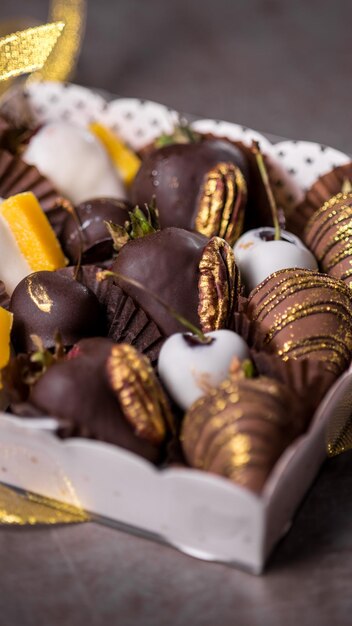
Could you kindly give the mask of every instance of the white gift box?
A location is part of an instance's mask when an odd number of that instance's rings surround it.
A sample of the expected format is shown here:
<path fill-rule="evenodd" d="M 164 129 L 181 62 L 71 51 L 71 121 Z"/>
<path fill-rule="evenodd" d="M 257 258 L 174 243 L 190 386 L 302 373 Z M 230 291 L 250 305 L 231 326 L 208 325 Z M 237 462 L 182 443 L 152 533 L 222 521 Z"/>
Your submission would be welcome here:
<path fill-rule="evenodd" d="M 189 468 L 174 467 L 160 470 L 136 455 L 113 445 L 78 438 L 61 441 L 55 434 L 56 420 L 16 418 L 4 413 L 0 414 L 0 480 L 7 484 L 61 501 L 81 506 L 99 519 L 165 542 L 194 557 L 240 566 L 258 574 L 262 572 L 267 558 L 273 547 L 290 526 L 295 511 L 326 457 L 327 435 L 331 425 L 337 421 L 341 427 L 350 417 L 352 401 L 352 367 L 331 388 L 314 415 L 308 432 L 293 442 L 278 460 L 260 496 L 256 495 L 224 478 Z M 90 121 L 98 121 L 111 128 L 134 149 L 139 149 L 161 134 L 172 130 L 178 119 L 176 112 L 156 103 L 125 98 L 107 101 L 103 96 L 79 86 L 56 83 L 33 83 L 23 90 L 8 93 L 2 105 L 12 116 L 35 124 L 63 119 L 86 126 Z M 203 119 L 191 123 L 194 129 L 249 144 L 256 138 L 270 161 L 271 172 L 291 208 L 302 200 L 305 191 L 320 176 L 336 166 L 350 162 L 350 157 L 338 151 L 309 142 L 284 141 L 274 144 L 255 131 L 235 124 Z"/>

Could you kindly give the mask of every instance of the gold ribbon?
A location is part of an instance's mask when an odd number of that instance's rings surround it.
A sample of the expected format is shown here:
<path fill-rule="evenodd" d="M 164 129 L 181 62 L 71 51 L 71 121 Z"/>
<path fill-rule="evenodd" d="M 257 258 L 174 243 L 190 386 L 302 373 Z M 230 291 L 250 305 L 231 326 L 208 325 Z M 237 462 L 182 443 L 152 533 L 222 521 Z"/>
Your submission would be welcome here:
<path fill-rule="evenodd" d="M 49 23 L 17 31 L 13 33 L 0 38 L 0 81 L 7 81 L 23 74 L 32 74 L 31 79 L 39 79 L 63 81 L 69 78 L 76 63 L 82 40 L 85 22 L 85 0 L 52 0 L 49 17 Z"/>
<path fill-rule="evenodd" d="M 7 525 L 35 525 L 39 524 L 48 525 L 74 523 L 78 523 L 88 521 L 89 517 L 81 508 L 68 504 L 64 503 L 28 492 L 21 493 L 16 490 L 0 484 L 0 524 Z"/>
<path fill-rule="evenodd" d="M 49 17 L 49 21 L 56 22 L 63 22 L 65 27 L 55 47 L 40 71 L 35 74 L 32 78 L 54 81 L 64 81 L 70 78 L 77 60 L 81 46 L 82 39 L 84 34 L 86 11 L 85 0 L 52 0 Z"/>
<path fill-rule="evenodd" d="M 0 80 L 6 80 L 14 78 L 22 74 L 35 72 L 43 67 L 53 49 L 65 26 L 63 22 L 56 22 L 16 32 L 0 39 Z"/>

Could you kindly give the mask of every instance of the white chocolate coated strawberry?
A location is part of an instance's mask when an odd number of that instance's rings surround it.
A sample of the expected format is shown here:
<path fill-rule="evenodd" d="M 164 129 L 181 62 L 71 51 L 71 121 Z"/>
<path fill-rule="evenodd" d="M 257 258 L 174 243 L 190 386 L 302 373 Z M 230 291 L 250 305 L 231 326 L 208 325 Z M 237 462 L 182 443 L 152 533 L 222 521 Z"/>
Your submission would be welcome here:
<path fill-rule="evenodd" d="M 158 369 L 160 377 L 171 396 L 180 407 L 186 410 L 211 387 L 219 385 L 227 376 L 232 361 L 236 356 L 240 362 L 250 357 L 248 347 L 243 338 L 231 331 L 222 329 L 205 334 L 214 340 L 208 344 L 198 343 L 194 335 L 178 333 L 170 336 L 163 345 L 159 354 Z"/>
<path fill-rule="evenodd" d="M 54 122 L 43 126 L 31 139 L 28 146 L 23 155 L 23 159 L 29 164 L 35 165 L 43 175 L 50 179 L 59 192 L 74 203 L 78 204 L 88 199 L 99 197 L 111 197 L 123 199 L 126 197 L 126 192 L 117 172 L 106 151 L 97 138 L 88 130 L 66 122 Z"/>
<path fill-rule="evenodd" d="M 241 278 L 248 292 L 252 290 L 268 276 L 274 272 L 284 269 L 303 268 L 314 270 L 318 269 L 317 261 L 313 255 L 298 237 L 286 231 L 281 231 L 281 240 L 274 240 L 274 229 L 266 227 L 264 228 L 259 228 L 248 231 L 239 238 L 234 247 L 235 261 L 240 270 Z"/>

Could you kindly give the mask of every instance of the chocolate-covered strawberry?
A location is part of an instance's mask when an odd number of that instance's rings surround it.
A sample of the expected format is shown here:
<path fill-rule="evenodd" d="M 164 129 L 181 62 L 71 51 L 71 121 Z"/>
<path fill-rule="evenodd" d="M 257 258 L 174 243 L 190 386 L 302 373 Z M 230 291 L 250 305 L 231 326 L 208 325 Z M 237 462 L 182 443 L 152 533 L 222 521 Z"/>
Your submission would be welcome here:
<path fill-rule="evenodd" d="M 272 190 L 266 166 L 258 142 L 253 142 L 252 152 L 256 159 L 257 165 L 267 196 L 271 211 L 273 226 L 248 230 L 239 238 L 234 247 L 236 261 L 239 267 L 242 279 L 248 292 L 257 286 L 261 281 L 274 272 L 287 268 L 303 268 L 317 270 L 318 268 L 316 260 L 312 253 L 306 248 L 301 240 L 291 233 L 281 229 L 278 208 Z"/>
<path fill-rule="evenodd" d="M 32 388 L 29 402 L 42 413 L 58 418 L 62 437 L 78 436 L 100 440 L 120 446 L 136 453 L 154 462 L 158 460 L 161 447 L 168 433 L 172 428 L 172 419 L 166 398 L 147 358 L 139 354 L 133 347 L 126 344 L 114 344 L 107 339 L 97 338 L 74 348 L 70 358 L 52 365 Z"/>
<path fill-rule="evenodd" d="M 270 472 L 280 455 L 293 439 L 303 432 L 306 424 L 302 414 L 302 408 L 297 399 L 288 387 L 266 377 L 260 377 L 256 379 L 236 378 L 229 377 L 208 395 L 204 396 L 194 403 L 187 413 L 182 426 L 181 439 L 184 453 L 189 464 L 193 467 L 223 476 L 255 492 L 261 491 Z"/>
<path fill-rule="evenodd" d="M 351 288 L 352 282 L 352 192 L 337 194 L 324 203 L 322 207 L 313 214 L 306 226 L 303 235 L 305 243 L 318 259 L 321 270 L 333 277 L 338 278 Z"/>
<path fill-rule="evenodd" d="M 240 288 L 239 274 L 235 264 L 232 248 L 222 239 L 216 236 L 210 239 L 199 233 L 194 233 L 178 228 L 167 228 L 158 232 L 130 241 L 123 246 L 118 255 L 113 266 L 113 271 L 128 280 L 116 279 L 125 292 L 135 300 L 154 321 L 165 335 L 183 331 L 183 327 L 154 296 L 158 296 L 171 307 L 195 326 L 200 326 L 203 332 L 215 330 L 228 327 Z M 142 284 L 144 289 L 131 283 L 131 280 Z"/>
<path fill-rule="evenodd" d="M 79 263 L 80 257 L 83 264 L 100 263 L 111 259 L 113 255 L 113 241 L 106 227 L 105 222 L 112 222 L 118 225 L 123 226 L 129 217 L 129 212 L 132 208 L 128 202 L 111 198 L 98 198 L 86 201 L 80 204 L 68 214 L 63 225 L 60 240 L 65 253 L 73 264 Z"/>
<path fill-rule="evenodd" d="M 347 368 L 351 360 L 352 342 L 352 304 L 351 291 L 344 282 L 327 275 L 305 269 L 295 268 L 274 272 L 255 288 L 249 295 L 247 313 L 250 318 L 257 323 L 263 335 L 264 346 L 270 351 L 276 354 L 285 361 L 289 359 L 300 360 L 308 359 L 321 362 L 323 368 L 338 376 Z"/>
<path fill-rule="evenodd" d="M 143 206 L 155 196 L 160 218 L 161 228 L 172 226 L 198 231 L 209 237 L 217 235 L 233 244 L 242 232 L 247 194 L 247 161 L 240 149 L 226 141 L 210 139 L 188 143 L 175 143 L 155 149 L 146 155 L 132 185 L 131 191 L 133 203 Z"/>
<path fill-rule="evenodd" d="M 98 300 L 94 293 L 88 288 L 68 275 L 55 272 L 41 271 L 29 275 L 18 284 L 12 295 L 9 309 L 13 313 L 12 342 L 17 352 L 30 352 L 36 349 L 36 345 L 33 341 L 32 335 L 36 335 L 41 338 L 44 348 L 53 348 L 59 332 L 63 346 L 71 346 L 79 340 L 85 337 L 95 336 L 104 333 L 104 320 L 102 310 Z"/>

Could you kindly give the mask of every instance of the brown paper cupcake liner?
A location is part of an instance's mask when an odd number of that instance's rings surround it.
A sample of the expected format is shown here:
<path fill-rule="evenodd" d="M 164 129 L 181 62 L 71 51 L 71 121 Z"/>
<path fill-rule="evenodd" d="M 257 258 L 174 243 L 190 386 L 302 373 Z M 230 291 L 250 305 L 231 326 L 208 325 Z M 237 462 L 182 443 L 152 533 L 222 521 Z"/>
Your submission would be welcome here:
<path fill-rule="evenodd" d="M 352 162 L 335 168 L 318 179 L 307 192 L 304 199 L 290 214 L 287 219 L 287 229 L 291 232 L 295 233 L 297 236 L 301 236 L 307 223 L 315 211 L 319 210 L 323 204 L 333 196 L 341 192 L 343 184 L 346 179 L 352 182 Z"/>
<path fill-rule="evenodd" d="M 320 361 L 308 359 L 297 360 L 291 359 L 283 361 L 280 357 L 268 352 L 252 349 L 251 356 L 256 368 L 258 374 L 272 378 L 284 384 L 291 389 L 301 401 L 304 409 L 304 419 L 307 427 L 317 407 L 329 389 L 338 377 L 326 369 Z"/>
<path fill-rule="evenodd" d="M 108 336 L 116 342 L 126 342 L 134 346 L 139 352 L 143 353 L 150 358 L 151 362 L 155 364 L 165 337 L 154 322 L 147 315 L 141 307 L 117 285 L 111 283 L 109 291 L 106 299 L 107 315 L 109 327 Z"/>
<path fill-rule="evenodd" d="M 76 279 L 85 286 L 92 290 L 97 297 L 100 303 L 105 306 L 105 301 L 109 288 L 110 281 L 106 280 L 98 281 L 96 277 L 97 272 L 101 271 L 101 267 L 94 265 L 80 266 Z M 69 266 L 56 271 L 59 273 L 74 278 L 76 271 L 76 266 Z"/>
<path fill-rule="evenodd" d="M 37 198 L 45 212 L 49 212 L 56 205 L 59 195 L 50 181 L 40 174 L 37 168 L 26 163 L 19 156 L 15 156 L 6 150 L 0 149 L 0 197 L 4 198 L 27 191 L 31 191 Z"/>
<path fill-rule="evenodd" d="M 238 295 L 236 300 L 235 303 L 234 309 L 236 313 L 246 313 L 248 306 L 248 299 L 244 294 L 244 287 L 242 287 L 241 290 L 240 294 Z"/>
<path fill-rule="evenodd" d="M 231 329 L 242 337 L 249 347 L 249 348 L 253 350 L 260 351 L 263 349 L 263 344 L 264 336 L 262 332 L 258 323 L 249 319 L 244 311 L 234 313 L 232 320 Z"/>
<path fill-rule="evenodd" d="M 4 283 L 1 280 L 0 283 L 0 306 L 8 310 L 10 301 L 10 297 L 7 293 L 5 289 Z"/>
<path fill-rule="evenodd" d="M 60 199 L 58 199 L 54 206 L 46 212 L 46 214 L 55 233 L 58 239 L 60 239 L 62 232 L 64 223 L 66 219 L 68 214 L 61 204 Z"/>
<path fill-rule="evenodd" d="M 12 126 L 4 116 L 0 114 L 0 147 L 3 147 L 4 143 L 6 140 L 8 133 L 12 130 Z"/>
<path fill-rule="evenodd" d="M 117 343 L 124 342 L 134 346 L 138 351 L 148 356 L 152 363 L 156 364 L 161 347 L 166 337 L 162 333 L 154 321 L 150 319 L 142 308 L 118 286 L 110 279 L 101 281 L 97 280 L 96 275 L 101 268 L 93 265 L 87 265 L 80 268 L 77 279 L 94 292 L 105 311 L 107 320 L 107 336 Z M 74 276 L 75 267 L 69 267 L 59 271 L 64 274 Z"/>

